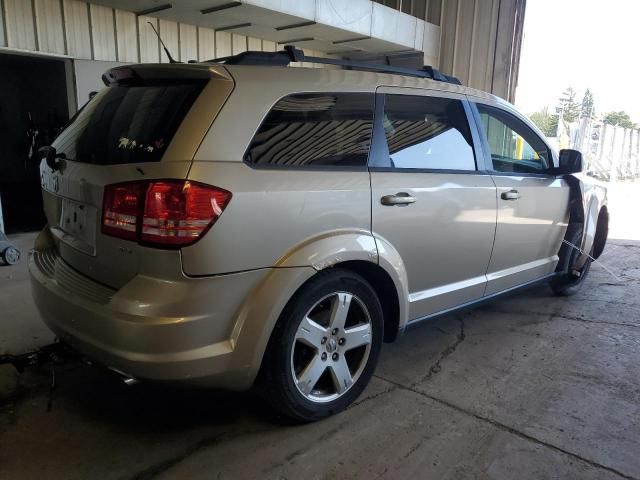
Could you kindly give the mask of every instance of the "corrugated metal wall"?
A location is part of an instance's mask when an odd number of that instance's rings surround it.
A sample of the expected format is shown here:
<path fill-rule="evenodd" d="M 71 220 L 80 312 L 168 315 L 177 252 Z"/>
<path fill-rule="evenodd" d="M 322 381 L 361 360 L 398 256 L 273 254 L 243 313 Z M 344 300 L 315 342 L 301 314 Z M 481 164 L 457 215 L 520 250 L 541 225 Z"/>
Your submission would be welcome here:
<path fill-rule="evenodd" d="M 151 22 L 158 30 L 176 61 L 203 60 L 239 53 L 250 48 L 255 50 L 276 51 L 275 43 L 241 35 L 215 31 L 211 29 L 144 16 L 137 17 L 135 13 L 91 4 L 78 0 L 0 0 L 1 13 L 0 20 L 0 47 L 69 56 L 80 59 L 127 62 L 168 62 L 154 32 L 147 22 Z M 323 56 L 321 52 L 307 51 L 309 55 Z"/>
<path fill-rule="evenodd" d="M 375 2 L 411 15 L 436 25 L 440 25 L 441 9 L 443 0 L 372 0 Z"/>
<path fill-rule="evenodd" d="M 466 85 L 493 93 L 513 102 L 517 80 L 526 0 L 443 0 L 441 24 L 442 29 L 440 59 L 440 67 L 443 72 L 454 75 Z"/>
<path fill-rule="evenodd" d="M 148 21 L 156 27 L 175 58 L 180 61 L 203 60 L 239 53 L 248 49 L 275 51 L 275 42 L 144 16 L 138 16 L 131 12 L 91 4 L 78 0 L 0 0 L 2 11 L 0 26 L 0 47 L 65 55 L 80 59 L 126 62 L 166 62 L 167 59 Z M 434 0 L 402 2 L 395 0 L 394 7 L 403 8 L 410 4 L 412 12 L 424 12 L 423 16 L 441 26 L 440 57 L 428 57 L 425 61 L 439 67 L 443 72 L 457 76 L 464 84 L 487 91 L 513 101 L 517 79 L 524 13 L 526 0 Z M 324 56 L 321 52 L 306 51 L 311 55 Z M 429 41 L 435 44 L 438 39 L 434 38 Z"/>

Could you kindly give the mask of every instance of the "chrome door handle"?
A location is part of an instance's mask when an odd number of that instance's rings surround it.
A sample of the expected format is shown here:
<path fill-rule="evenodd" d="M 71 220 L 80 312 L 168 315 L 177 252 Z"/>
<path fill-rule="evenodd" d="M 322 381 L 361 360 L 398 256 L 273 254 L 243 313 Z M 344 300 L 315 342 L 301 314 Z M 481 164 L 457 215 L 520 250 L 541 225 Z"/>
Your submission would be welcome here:
<path fill-rule="evenodd" d="M 516 200 L 520 198 L 520 193 L 516 190 L 509 190 L 511 191 L 503 192 L 500 197 L 504 200 Z"/>
<path fill-rule="evenodd" d="M 405 192 L 400 192 L 394 195 L 387 195 L 383 196 L 380 200 L 382 205 L 391 206 L 401 205 L 406 205 L 411 204 L 416 202 L 416 198 L 412 196 Z"/>

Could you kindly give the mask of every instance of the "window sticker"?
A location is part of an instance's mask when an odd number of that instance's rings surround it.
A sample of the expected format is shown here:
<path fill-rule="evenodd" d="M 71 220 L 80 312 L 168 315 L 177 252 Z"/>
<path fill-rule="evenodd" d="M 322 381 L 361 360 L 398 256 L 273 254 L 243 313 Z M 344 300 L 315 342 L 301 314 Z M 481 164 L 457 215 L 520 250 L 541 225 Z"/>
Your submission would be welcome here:
<path fill-rule="evenodd" d="M 149 144 L 139 143 L 135 140 L 130 139 L 125 137 L 120 137 L 118 142 L 118 148 L 128 150 L 140 150 L 146 152 L 151 153 L 155 150 L 160 149 L 164 147 L 164 139 L 155 140 L 152 145 Z"/>

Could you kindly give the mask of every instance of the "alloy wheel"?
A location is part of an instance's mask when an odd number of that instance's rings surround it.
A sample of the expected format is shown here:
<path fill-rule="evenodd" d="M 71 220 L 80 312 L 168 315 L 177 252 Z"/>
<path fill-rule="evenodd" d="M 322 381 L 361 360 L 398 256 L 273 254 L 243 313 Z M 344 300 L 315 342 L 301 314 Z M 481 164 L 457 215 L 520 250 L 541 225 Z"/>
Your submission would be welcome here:
<path fill-rule="evenodd" d="M 291 355 L 291 374 L 298 390 L 306 399 L 319 403 L 332 401 L 340 397 L 356 383 L 367 363 L 371 349 L 372 339 L 371 317 L 364 303 L 357 296 L 347 292 L 336 292 L 321 299 L 310 309 L 301 321 L 296 332 Z"/>

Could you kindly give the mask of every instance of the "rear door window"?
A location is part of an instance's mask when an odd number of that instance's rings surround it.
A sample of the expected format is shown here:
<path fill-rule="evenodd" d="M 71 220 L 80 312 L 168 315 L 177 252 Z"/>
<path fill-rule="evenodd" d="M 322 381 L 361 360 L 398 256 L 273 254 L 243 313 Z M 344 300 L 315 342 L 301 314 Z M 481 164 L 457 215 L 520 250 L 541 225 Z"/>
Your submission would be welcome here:
<path fill-rule="evenodd" d="M 70 160 L 101 165 L 121 164 L 159 161 L 166 150 L 181 123 L 207 82 L 200 80 L 169 81 L 145 82 L 145 84 L 113 85 L 106 88 L 89 102 L 55 141 L 54 145 L 58 153 L 62 153 Z"/>
<path fill-rule="evenodd" d="M 476 169 L 472 140 L 466 113 L 460 100 L 436 97 L 385 94 L 383 125 L 389 151 L 391 167 L 399 169 L 415 169 L 471 171 Z"/>
<path fill-rule="evenodd" d="M 245 163 L 257 166 L 281 166 L 297 168 L 324 166 L 331 167 L 365 167 L 367 163 L 373 121 L 374 95 L 367 93 L 320 93 L 290 95 L 277 102 L 266 117 L 252 141 L 245 156 Z"/>

